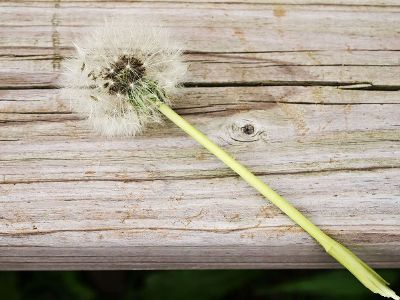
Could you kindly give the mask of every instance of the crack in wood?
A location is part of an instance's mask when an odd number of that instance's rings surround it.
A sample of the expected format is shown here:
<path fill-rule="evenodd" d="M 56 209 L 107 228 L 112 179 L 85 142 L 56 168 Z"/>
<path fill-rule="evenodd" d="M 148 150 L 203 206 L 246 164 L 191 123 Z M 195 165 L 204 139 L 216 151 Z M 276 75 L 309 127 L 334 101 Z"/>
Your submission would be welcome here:
<path fill-rule="evenodd" d="M 0 236 L 14 236 L 37 235 L 42 235 L 58 233 L 65 232 L 93 232 L 102 231 L 100 232 L 109 231 L 135 231 L 139 230 L 158 231 L 185 231 L 202 232 L 225 233 L 237 232 L 250 230 L 255 229 L 267 229 L 272 226 L 266 226 L 264 227 L 260 226 L 260 221 L 255 225 L 245 227 L 225 228 L 217 228 L 213 229 L 203 228 L 172 227 L 114 227 L 87 228 L 77 229 L 65 229 L 43 230 L 29 230 L 9 232 L 0 232 Z M 299 228 L 298 232 L 302 232 L 302 228 Z"/>
<path fill-rule="evenodd" d="M 230 228 L 204 228 L 172 227 L 164 227 L 160 226 L 148 227 L 102 227 L 90 228 L 60 229 L 38 230 L 22 230 L 10 232 L 0 232 L 0 236 L 16 237 L 29 236 L 46 235 L 67 232 L 96 232 L 119 231 L 125 232 L 136 231 L 168 231 L 191 232 L 205 232 L 226 234 L 238 232 L 257 230 L 271 230 L 276 233 L 287 232 L 298 234 L 306 234 L 301 227 L 297 226 L 289 225 L 284 226 L 284 225 L 261 226 L 261 222 L 257 222 L 255 225 Z M 375 236 L 377 235 L 388 240 L 386 242 L 397 241 L 400 234 L 398 233 L 391 233 L 369 232 L 361 234 L 357 232 L 358 239 L 363 240 L 365 235 L 366 243 L 371 236 Z M 338 234 L 343 235 L 342 230 L 336 230 L 331 228 L 341 227 L 335 224 L 324 224 L 321 229 L 333 236 Z"/>
<path fill-rule="evenodd" d="M 329 81 L 273 81 L 270 80 L 266 81 L 249 81 L 241 82 L 237 81 L 227 82 L 184 82 L 182 85 L 185 87 L 195 88 L 210 87 L 246 87 L 269 86 L 301 86 L 305 87 L 318 86 L 324 86 L 337 87 L 343 89 L 347 86 L 349 86 L 348 90 L 349 89 L 359 90 L 380 91 L 396 91 L 400 90 L 400 85 L 375 85 L 370 82 L 351 82 Z M 363 87 L 358 87 L 350 88 L 356 85 L 363 85 Z"/>
<path fill-rule="evenodd" d="M 234 173 L 230 169 L 226 169 L 226 173 L 222 173 L 214 175 L 196 174 L 184 176 L 186 177 L 172 176 L 170 175 L 161 177 L 141 178 L 93 178 L 89 177 L 87 178 L 65 179 L 55 179 L 57 178 L 49 179 L 27 180 L 6 180 L 7 174 L 3 174 L 3 178 L 0 184 L 9 185 L 24 184 L 47 183 L 79 182 L 127 182 L 125 183 L 134 182 L 144 182 L 167 181 L 176 181 L 199 180 L 230 178 L 238 178 L 238 175 Z M 354 168 L 330 168 L 314 170 L 303 170 L 283 172 L 274 171 L 272 172 L 252 172 L 257 176 L 284 175 L 296 175 L 317 174 L 341 172 L 367 172 L 391 169 L 399 169 L 400 165 L 380 165 L 382 166 L 377 166 Z"/>
<path fill-rule="evenodd" d="M 242 81 L 220 82 L 183 82 L 181 86 L 188 88 L 200 88 L 223 87 L 248 87 L 267 86 L 310 87 L 326 86 L 327 87 L 337 87 L 341 89 L 375 91 L 400 91 L 400 85 L 375 85 L 369 82 L 351 82 L 329 81 L 274 81 L 268 80 L 266 81 Z M 63 87 L 55 84 L 38 84 L 36 85 L 8 85 L 0 86 L 0 90 L 17 90 L 40 89 L 59 89 Z"/>
<path fill-rule="evenodd" d="M 60 24 L 60 20 L 58 15 L 57 10 L 60 6 L 60 0 L 55 0 L 54 5 L 54 12 L 51 19 L 52 34 L 51 36 L 53 52 L 52 62 L 52 66 L 54 71 L 58 71 L 60 68 L 62 57 L 61 59 L 60 46 L 60 35 L 57 29 Z"/>

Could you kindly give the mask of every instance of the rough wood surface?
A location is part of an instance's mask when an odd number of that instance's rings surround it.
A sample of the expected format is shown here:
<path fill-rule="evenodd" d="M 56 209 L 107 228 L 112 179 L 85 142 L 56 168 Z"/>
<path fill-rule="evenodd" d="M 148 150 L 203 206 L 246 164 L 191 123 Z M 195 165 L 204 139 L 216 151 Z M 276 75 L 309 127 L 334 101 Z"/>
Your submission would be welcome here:
<path fill-rule="evenodd" d="M 0 1 L 0 204 L 0 269 L 263 268 L 313 268 L 338 266 L 312 239 L 217 160 L 170 123 L 152 128 L 136 139 L 123 138 L 107 139 L 94 135 L 81 117 L 70 110 L 68 101 L 58 95 L 57 78 L 64 59 L 72 54 L 72 41 L 105 18 L 116 16 L 150 16 L 162 19 L 185 45 L 185 59 L 190 65 L 183 93 L 175 101 L 179 112 L 261 177 L 331 235 L 348 246 L 374 267 L 400 267 L 400 4 L 397 0 L 309 1 L 256 1 L 247 3 L 240 1 L 141 1 L 137 2 L 77 1 Z"/>

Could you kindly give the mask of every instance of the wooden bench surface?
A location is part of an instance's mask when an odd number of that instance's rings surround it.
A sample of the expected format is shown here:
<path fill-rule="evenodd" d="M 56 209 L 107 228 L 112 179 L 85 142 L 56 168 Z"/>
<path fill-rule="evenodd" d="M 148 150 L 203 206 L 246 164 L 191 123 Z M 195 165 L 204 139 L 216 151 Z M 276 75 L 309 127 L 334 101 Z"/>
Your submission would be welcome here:
<path fill-rule="evenodd" d="M 0 269 L 122 269 L 181 268 L 314 268 L 339 266 L 309 236 L 220 162 L 169 122 L 149 129 L 140 137 L 106 139 L 93 133 L 82 118 L 70 110 L 69 102 L 58 95 L 57 78 L 65 58 L 73 55 L 72 41 L 109 17 L 122 16 L 160 18 L 185 46 L 184 58 L 190 65 L 183 92 L 176 100 L 176 110 L 261 177 L 319 226 L 375 267 L 400 267 L 400 2 L 396 0 L 286 0 L 255 0 L 250 2 L 230 1 L 141 1 L 137 2 L 73 1 L 2 1 L 0 7 Z"/>

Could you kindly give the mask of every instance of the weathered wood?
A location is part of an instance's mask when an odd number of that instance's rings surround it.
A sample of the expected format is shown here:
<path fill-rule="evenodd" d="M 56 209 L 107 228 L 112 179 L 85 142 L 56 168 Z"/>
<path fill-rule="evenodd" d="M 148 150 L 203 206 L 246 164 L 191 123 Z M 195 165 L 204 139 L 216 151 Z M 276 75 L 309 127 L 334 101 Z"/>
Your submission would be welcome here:
<path fill-rule="evenodd" d="M 336 263 L 317 246 L 312 239 L 217 160 L 167 121 L 164 126 L 153 126 L 140 137 L 107 139 L 94 135 L 83 118 L 70 110 L 68 101 L 58 94 L 57 81 L 64 59 L 72 55 L 71 41 L 109 16 L 155 16 L 161 18 L 185 45 L 185 59 L 190 65 L 182 94 L 175 98 L 177 111 L 248 166 L 326 231 L 348 246 L 374 267 L 400 267 L 400 186 L 398 181 L 400 165 L 400 32 L 400 7 L 397 1 L 354 0 L 350 1 L 257 1 L 250 3 L 231 1 L 225 3 L 173 1 L 108 2 L 98 1 L 74 1 L 0 2 L 0 212 L 0 269 L 260 268 L 337 267 Z"/>
<path fill-rule="evenodd" d="M 255 4 L 242 4 L 188 3 L 120 3 L 121 7 L 112 1 L 107 8 L 106 2 L 91 3 L 74 3 L 70 5 L 57 2 L 48 2 L 48 10 L 41 7 L 22 7 L 6 6 L 2 8 L 2 17 L 0 24 L 7 29 L 0 31 L 0 47 L 50 47 L 56 52 L 64 47 L 71 47 L 71 40 L 85 33 L 89 28 L 102 23 L 105 18 L 134 16 L 140 18 L 163 20 L 173 33 L 175 38 L 184 42 L 188 50 L 201 51 L 270 51 L 363 49 L 368 50 L 395 50 L 399 48 L 399 33 L 394 29 L 400 26 L 398 6 L 381 7 L 337 6 L 316 6 L 312 5 L 288 6 Z"/>
<path fill-rule="evenodd" d="M 358 87 L 371 87 L 375 86 L 380 89 L 400 90 L 399 51 L 301 51 L 299 52 L 247 53 L 195 53 L 185 55 L 186 60 L 190 65 L 186 79 L 189 84 L 205 86 L 222 85 L 246 85 L 254 83 L 260 85 L 315 85 L 342 86 L 354 84 Z M 58 73 L 54 71 L 54 55 L 48 51 L 41 51 L 41 55 L 29 55 L 0 56 L 0 61 L 3 66 L 0 72 L 0 87 L 36 87 L 56 86 Z M 59 56 L 68 57 L 71 51 L 60 51 Z M 20 69 L 24 69 L 24 77 L 21 78 Z M 58 68 L 62 66 L 62 62 L 58 62 Z"/>

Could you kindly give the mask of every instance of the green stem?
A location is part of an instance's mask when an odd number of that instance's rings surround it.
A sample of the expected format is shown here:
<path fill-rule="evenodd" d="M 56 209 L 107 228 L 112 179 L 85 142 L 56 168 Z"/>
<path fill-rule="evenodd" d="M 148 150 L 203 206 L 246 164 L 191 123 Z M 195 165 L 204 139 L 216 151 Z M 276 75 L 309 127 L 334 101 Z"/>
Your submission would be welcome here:
<path fill-rule="evenodd" d="M 391 297 L 394 299 L 399 299 L 394 292 L 387 287 L 385 281 L 376 273 L 350 251 L 342 245 L 331 238 L 309 220 L 305 216 L 282 197 L 236 160 L 189 123 L 168 106 L 162 102 L 158 102 L 157 106 L 160 112 L 213 154 L 244 179 L 249 185 L 253 187 L 279 208 L 317 241 L 321 244 L 324 249 L 344 266 L 364 284 L 369 289 L 386 297 Z"/>

